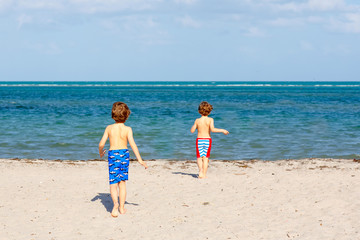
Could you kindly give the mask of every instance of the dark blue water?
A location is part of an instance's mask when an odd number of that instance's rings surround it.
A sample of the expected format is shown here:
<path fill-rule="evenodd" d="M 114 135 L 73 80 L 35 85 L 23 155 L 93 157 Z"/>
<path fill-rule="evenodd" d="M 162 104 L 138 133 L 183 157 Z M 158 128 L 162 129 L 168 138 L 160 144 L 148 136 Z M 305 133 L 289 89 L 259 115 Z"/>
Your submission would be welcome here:
<path fill-rule="evenodd" d="M 0 158 L 31 158 L 84 160 L 98 158 L 98 143 L 106 126 L 113 123 L 111 116 L 112 102 L 122 101 L 127 103 L 132 112 L 126 124 L 133 128 L 135 140 L 144 159 L 195 159 L 195 143 L 196 135 L 189 132 L 195 119 L 201 116 L 197 112 L 198 104 L 205 99 L 215 107 L 210 116 L 215 119 L 215 127 L 227 129 L 231 133 L 226 136 L 220 133 L 213 134 L 213 143 L 211 159 L 254 159 L 275 160 L 280 159 L 314 157 L 352 158 L 359 157 L 360 151 L 360 82 L 155 82 L 55 82 L 0 82 Z"/>

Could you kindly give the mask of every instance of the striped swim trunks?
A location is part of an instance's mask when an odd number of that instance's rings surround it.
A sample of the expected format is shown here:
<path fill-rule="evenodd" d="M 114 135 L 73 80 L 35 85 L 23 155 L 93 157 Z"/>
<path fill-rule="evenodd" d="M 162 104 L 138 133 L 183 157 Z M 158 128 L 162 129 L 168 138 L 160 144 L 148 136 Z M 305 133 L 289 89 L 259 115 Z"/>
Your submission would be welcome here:
<path fill-rule="evenodd" d="M 204 157 L 205 157 L 209 158 L 210 154 L 211 148 L 212 139 L 210 138 L 197 138 L 196 141 L 196 152 L 197 158 Z"/>
<path fill-rule="evenodd" d="M 114 184 L 119 182 L 128 180 L 129 157 L 129 153 L 128 149 L 121 149 L 117 150 L 109 150 L 108 153 L 109 178 L 109 184 Z"/>

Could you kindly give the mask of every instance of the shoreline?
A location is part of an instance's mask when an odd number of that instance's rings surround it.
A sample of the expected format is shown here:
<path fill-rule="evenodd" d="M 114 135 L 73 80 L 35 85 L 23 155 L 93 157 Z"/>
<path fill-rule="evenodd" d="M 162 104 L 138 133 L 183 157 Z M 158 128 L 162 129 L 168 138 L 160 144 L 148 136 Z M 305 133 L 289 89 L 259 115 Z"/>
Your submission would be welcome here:
<path fill-rule="evenodd" d="M 352 158 L 347 159 L 343 158 L 321 158 L 316 157 L 312 158 L 288 159 L 269 160 L 257 159 L 251 159 L 247 160 L 239 159 L 230 160 L 218 159 L 209 159 L 211 163 L 212 162 L 251 162 L 249 163 L 258 162 L 268 162 L 291 161 L 309 161 L 313 160 L 328 161 L 349 161 L 360 162 L 360 159 Z M 0 156 L 0 161 L 6 160 L 13 161 L 34 161 L 67 162 L 106 162 L 107 160 L 106 158 L 100 159 L 86 159 L 88 160 L 81 159 L 77 160 L 65 159 L 54 159 L 32 158 L 1 158 Z M 189 162 L 196 162 L 196 159 L 144 159 L 142 160 L 151 162 L 158 161 L 162 161 Z M 131 158 L 130 157 L 130 162 L 135 162 L 138 160 Z"/>
<path fill-rule="evenodd" d="M 360 238 L 360 201 L 358 195 L 360 191 L 360 163 L 345 159 L 313 159 L 266 161 L 248 161 L 210 160 L 208 179 L 198 179 L 196 161 L 160 160 L 148 161 L 149 169 L 145 170 L 140 164 L 134 162 L 130 164 L 126 203 L 127 213 L 116 218 L 111 217 L 112 202 L 109 192 L 107 161 L 28 160 L 0 159 L 0 179 L 1 183 L 0 210 L 0 239 L 92 239 L 96 238 L 107 239 L 129 238 L 134 239 L 304 239 L 332 239 L 343 240 Z"/>

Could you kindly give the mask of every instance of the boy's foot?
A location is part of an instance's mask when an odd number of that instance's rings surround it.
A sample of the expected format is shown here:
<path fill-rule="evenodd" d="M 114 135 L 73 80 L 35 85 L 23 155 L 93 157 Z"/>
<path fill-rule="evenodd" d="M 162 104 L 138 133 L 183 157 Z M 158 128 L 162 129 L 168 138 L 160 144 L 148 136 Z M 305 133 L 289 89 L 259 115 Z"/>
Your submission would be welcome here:
<path fill-rule="evenodd" d="M 114 209 L 111 213 L 111 215 L 113 218 L 117 218 L 118 216 L 118 212 L 116 208 L 115 211 Z"/>
<path fill-rule="evenodd" d="M 204 179 L 208 177 L 206 175 L 202 173 L 201 176 L 199 173 L 199 179 Z"/>
<path fill-rule="evenodd" d="M 203 172 L 201 170 L 198 175 L 198 178 L 201 179 L 204 177 Z"/>
<path fill-rule="evenodd" d="M 114 205 L 114 207 L 111 213 L 111 216 L 115 218 L 118 217 L 118 212 L 119 214 L 118 210 L 118 206 L 120 205 Z"/>
<path fill-rule="evenodd" d="M 120 215 L 121 214 L 125 214 L 127 211 L 128 210 L 124 208 L 122 209 L 119 208 Z"/>

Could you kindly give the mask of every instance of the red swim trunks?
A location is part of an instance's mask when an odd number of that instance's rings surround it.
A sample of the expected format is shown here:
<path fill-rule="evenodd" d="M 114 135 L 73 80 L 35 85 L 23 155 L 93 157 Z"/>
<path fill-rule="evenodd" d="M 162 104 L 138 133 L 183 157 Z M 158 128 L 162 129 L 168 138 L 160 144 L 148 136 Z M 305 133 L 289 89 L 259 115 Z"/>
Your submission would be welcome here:
<path fill-rule="evenodd" d="M 210 153 L 211 149 L 212 139 L 210 138 L 197 138 L 196 141 L 196 152 L 197 158 L 204 157 L 208 158 L 210 157 Z"/>

